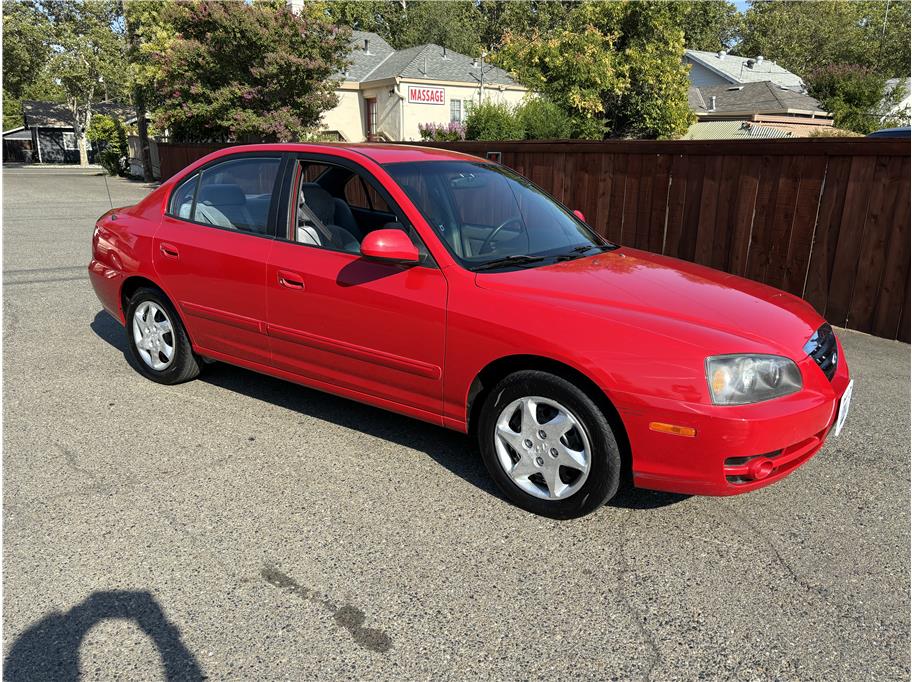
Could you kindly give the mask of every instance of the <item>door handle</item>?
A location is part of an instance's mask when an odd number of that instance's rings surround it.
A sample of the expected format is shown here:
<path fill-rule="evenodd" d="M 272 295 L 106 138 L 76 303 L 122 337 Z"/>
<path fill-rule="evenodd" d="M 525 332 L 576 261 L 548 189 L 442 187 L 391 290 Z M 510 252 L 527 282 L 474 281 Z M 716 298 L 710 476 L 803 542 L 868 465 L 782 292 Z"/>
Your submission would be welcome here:
<path fill-rule="evenodd" d="M 160 243 L 160 251 L 164 256 L 175 259 L 179 257 L 179 253 L 176 247 L 170 244 L 166 243 Z"/>
<path fill-rule="evenodd" d="M 279 270 L 277 273 L 278 283 L 282 286 L 290 289 L 301 290 L 305 288 L 303 277 L 299 274 L 294 272 L 283 270 Z"/>

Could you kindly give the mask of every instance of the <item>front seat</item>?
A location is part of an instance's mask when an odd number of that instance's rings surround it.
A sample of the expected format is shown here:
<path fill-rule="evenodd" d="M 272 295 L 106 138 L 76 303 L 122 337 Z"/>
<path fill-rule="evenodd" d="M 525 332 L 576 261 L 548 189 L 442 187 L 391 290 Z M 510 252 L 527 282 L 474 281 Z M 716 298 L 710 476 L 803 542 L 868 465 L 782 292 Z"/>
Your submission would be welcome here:
<path fill-rule="evenodd" d="M 316 183 L 302 183 L 299 200 L 299 212 L 297 230 L 297 241 L 304 243 L 314 243 L 318 245 L 324 245 L 324 240 L 319 230 L 307 225 L 306 212 L 301 212 L 300 208 L 305 207 L 326 227 L 331 236 L 330 245 L 348 252 L 355 253 L 360 253 L 360 242 L 350 231 L 334 223 L 336 208 L 336 204 L 330 193 Z"/>
<path fill-rule="evenodd" d="M 338 197 L 334 199 L 335 208 L 334 213 L 334 223 L 350 232 L 359 241 L 363 240 L 364 234 L 358 225 L 348 204 L 345 200 Z"/>

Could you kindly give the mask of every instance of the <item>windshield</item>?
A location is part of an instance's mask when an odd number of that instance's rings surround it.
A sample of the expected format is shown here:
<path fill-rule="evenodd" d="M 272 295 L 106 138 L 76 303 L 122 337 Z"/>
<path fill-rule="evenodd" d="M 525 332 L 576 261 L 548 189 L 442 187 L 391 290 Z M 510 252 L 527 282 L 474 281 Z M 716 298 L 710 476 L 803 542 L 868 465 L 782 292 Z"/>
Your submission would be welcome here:
<path fill-rule="evenodd" d="M 504 167 L 480 162 L 462 161 L 426 161 L 390 164 L 383 166 L 422 213 L 452 254 L 464 267 L 474 270 L 544 265 L 555 261 L 592 255 L 614 246 L 593 232 L 573 214 L 523 177 Z"/>

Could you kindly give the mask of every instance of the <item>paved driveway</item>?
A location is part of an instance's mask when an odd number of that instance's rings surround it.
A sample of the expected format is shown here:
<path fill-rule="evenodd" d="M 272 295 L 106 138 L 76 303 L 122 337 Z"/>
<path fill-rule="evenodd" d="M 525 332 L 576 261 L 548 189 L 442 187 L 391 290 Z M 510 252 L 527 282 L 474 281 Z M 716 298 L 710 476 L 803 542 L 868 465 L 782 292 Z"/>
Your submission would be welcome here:
<path fill-rule="evenodd" d="M 4 172 L 4 436 L 4 654 L 11 679 L 64 679 L 79 667 L 86 678 L 159 679 L 451 678 L 539 679 L 909 679 L 910 346 L 850 332 L 841 333 L 856 381 L 855 402 L 844 434 L 791 477 L 767 489 L 731 499 L 684 498 L 645 492 L 625 496 L 588 518 L 563 523 L 530 516 L 498 497 L 466 437 L 229 366 L 215 365 L 201 380 L 168 388 L 144 380 L 126 364 L 122 329 L 101 311 L 85 275 L 93 220 L 109 207 L 104 179 L 92 172 L 23 169 Z M 149 190 L 140 184 L 109 179 L 114 206 L 132 203 Z"/>

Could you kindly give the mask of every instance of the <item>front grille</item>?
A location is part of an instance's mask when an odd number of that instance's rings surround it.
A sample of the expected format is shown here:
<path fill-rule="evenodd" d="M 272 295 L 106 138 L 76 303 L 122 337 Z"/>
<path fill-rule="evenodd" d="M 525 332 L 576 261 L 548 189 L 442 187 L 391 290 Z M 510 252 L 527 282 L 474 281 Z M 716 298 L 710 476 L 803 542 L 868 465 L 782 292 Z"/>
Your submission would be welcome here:
<path fill-rule="evenodd" d="M 829 324 L 824 324 L 814 334 L 804 346 L 804 352 L 811 357 L 822 370 L 828 379 L 832 380 L 838 365 L 838 354 L 836 338 Z"/>

